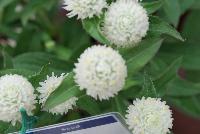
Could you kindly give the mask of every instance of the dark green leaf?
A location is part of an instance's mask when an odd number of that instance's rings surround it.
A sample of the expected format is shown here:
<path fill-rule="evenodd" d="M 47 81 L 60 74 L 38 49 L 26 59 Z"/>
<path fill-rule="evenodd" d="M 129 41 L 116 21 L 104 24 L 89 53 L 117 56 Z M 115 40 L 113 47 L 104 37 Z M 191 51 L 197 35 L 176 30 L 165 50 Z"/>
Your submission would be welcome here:
<path fill-rule="evenodd" d="M 177 72 L 180 67 L 182 61 L 182 57 L 180 58 L 179 58 L 175 60 L 165 69 L 163 71 L 154 81 L 154 83 L 159 95 L 163 96 L 166 92 L 166 87 L 165 87 L 168 83 L 169 82 L 174 78 L 177 76 Z"/>
<path fill-rule="evenodd" d="M 97 101 L 92 98 L 88 96 L 84 95 L 85 96 L 81 96 L 77 102 L 77 104 L 78 108 L 79 108 L 86 111 L 91 115 L 96 115 L 101 114 L 101 111 L 98 105 Z"/>
<path fill-rule="evenodd" d="M 182 98 L 170 97 L 166 99 L 173 104 L 173 105 L 177 107 L 181 110 L 189 115 L 190 115 L 196 118 L 200 118 L 200 96 L 194 96 L 190 97 L 184 97 Z"/>
<path fill-rule="evenodd" d="M 53 55 L 46 53 L 39 52 L 36 52 L 32 53 L 27 53 L 20 55 L 19 55 L 13 59 L 14 64 L 14 68 L 19 69 L 24 69 L 37 72 L 41 69 L 44 65 L 49 64 L 49 71 L 57 73 L 66 73 L 71 71 L 73 64 L 60 59 Z"/>
<path fill-rule="evenodd" d="M 167 85 L 167 95 L 170 96 L 192 96 L 200 94 L 200 83 L 194 83 L 184 80 L 179 79 L 181 78 L 176 78 Z"/>

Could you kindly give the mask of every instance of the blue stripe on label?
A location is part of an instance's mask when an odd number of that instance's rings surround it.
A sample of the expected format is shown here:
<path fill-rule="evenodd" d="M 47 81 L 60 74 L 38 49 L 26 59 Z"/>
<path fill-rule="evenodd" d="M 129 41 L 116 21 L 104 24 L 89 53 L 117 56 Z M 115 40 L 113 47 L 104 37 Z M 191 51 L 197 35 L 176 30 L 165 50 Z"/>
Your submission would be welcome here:
<path fill-rule="evenodd" d="M 34 131 L 33 132 L 29 132 L 26 134 L 58 134 L 70 132 L 84 129 L 100 126 L 113 123 L 118 122 L 113 116 L 106 116 L 108 117 L 97 118 L 99 119 L 94 119 L 90 120 L 77 123 L 72 124 L 68 125 L 70 124 L 62 124 L 61 126 L 57 126 L 50 128 L 43 129 Z"/>

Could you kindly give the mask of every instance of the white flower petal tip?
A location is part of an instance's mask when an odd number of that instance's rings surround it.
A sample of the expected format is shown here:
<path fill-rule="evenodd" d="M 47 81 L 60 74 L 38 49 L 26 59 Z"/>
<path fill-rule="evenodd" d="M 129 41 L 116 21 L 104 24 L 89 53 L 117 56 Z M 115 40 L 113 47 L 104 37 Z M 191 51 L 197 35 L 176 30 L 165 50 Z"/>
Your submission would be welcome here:
<path fill-rule="evenodd" d="M 14 124 L 15 126 L 16 122 L 21 122 L 21 116 L 20 109 L 22 108 L 26 109 L 28 115 L 33 115 L 32 111 L 35 109 L 36 97 L 36 96 L 34 93 L 34 88 L 30 82 L 24 77 L 16 74 L 12 75 L 11 74 L 9 75 L 5 75 L 1 77 L 0 78 L 0 120 L 6 122 L 11 122 L 13 126 Z"/>
<path fill-rule="evenodd" d="M 91 18 L 94 16 L 98 16 L 102 14 L 103 10 L 103 9 L 107 7 L 107 3 L 106 0 L 64 0 L 64 6 L 63 8 L 68 11 L 70 12 L 66 15 L 71 18 L 71 17 L 78 16 L 78 19 L 82 19 Z"/>
<path fill-rule="evenodd" d="M 67 75 L 64 74 L 64 73 L 59 76 L 57 76 L 53 73 L 52 72 L 52 76 L 47 76 L 47 78 L 44 82 L 40 82 L 40 87 L 37 88 L 37 90 L 40 94 L 39 98 L 39 102 L 42 104 L 42 108 L 43 107 L 46 101 L 53 91 L 55 91 L 60 85 Z M 73 106 L 76 105 L 77 98 L 75 97 L 73 97 L 63 103 L 58 105 L 51 109 L 44 109 L 44 110 L 49 112 L 53 114 L 61 114 L 61 115 L 65 114 L 71 109 L 73 109 Z"/>
<path fill-rule="evenodd" d="M 126 121 L 128 125 L 130 130 L 132 130 L 133 134 L 167 134 L 172 128 L 173 124 L 172 112 L 169 107 L 170 106 L 166 105 L 166 102 L 162 102 L 161 99 L 151 98 L 142 98 L 141 100 L 137 99 L 133 102 L 133 105 L 129 106 L 126 117 Z"/>
<path fill-rule="evenodd" d="M 102 32 L 111 43 L 119 47 L 133 47 L 137 45 L 141 41 L 143 37 L 145 37 L 149 28 L 149 18 L 145 9 L 135 0 L 119 0 L 116 2 L 111 4 L 105 16 L 104 22 L 102 28 Z"/>
<path fill-rule="evenodd" d="M 58 114 L 62 115 L 67 114 L 70 109 L 73 109 L 73 106 L 75 106 L 77 101 L 78 101 L 78 98 L 74 97 L 71 98 L 63 103 L 62 103 L 59 105 L 47 111 L 51 112 L 50 113 L 58 115 Z"/>
<path fill-rule="evenodd" d="M 124 60 L 120 54 L 112 48 L 104 46 L 93 46 L 85 50 L 85 51 L 80 57 L 77 64 L 75 64 L 75 70 L 74 68 L 75 76 L 75 80 L 78 85 L 79 85 L 81 90 L 86 89 L 87 94 L 92 97 L 96 99 L 103 100 L 107 100 L 111 97 L 113 97 L 118 94 L 118 93 L 123 87 L 125 83 L 125 80 L 127 76 L 127 68 Z"/>

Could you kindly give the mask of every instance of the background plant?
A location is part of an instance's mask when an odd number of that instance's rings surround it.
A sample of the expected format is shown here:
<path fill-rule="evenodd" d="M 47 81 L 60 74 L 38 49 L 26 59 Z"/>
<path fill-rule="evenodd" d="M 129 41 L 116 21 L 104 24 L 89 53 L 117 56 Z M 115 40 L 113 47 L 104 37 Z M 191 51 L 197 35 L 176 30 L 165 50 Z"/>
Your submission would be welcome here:
<path fill-rule="evenodd" d="M 96 101 L 89 96 L 83 95 L 79 98 L 75 112 L 70 111 L 67 115 L 63 116 L 54 115 L 36 110 L 35 115 L 40 119 L 35 127 L 56 123 L 112 111 L 116 111 L 124 115 L 130 100 L 144 96 L 161 97 L 172 105 L 193 116 L 199 119 L 200 115 L 200 101 L 199 97 L 200 91 L 200 60 L 199 62 L 200 46 L 196 43 L 199 41 L 198 34 L 200 29 L 198 16 L 200 5 L 199 0 L 147 0 L 142 2 L 150 17 L 150 29 L 147 36 L 138 47 L 130 49 L 120 49 L 119 51 L 127 62 L 129 75 L 126 81 L 126 85 L 122 91 L 115 98 L 108 101 Z M 65 11 L 60 8 L 60 3 L 56 0 L 1 0 L 0 3 L 0 68 L 0 76 L 10 73 L 16 74 L 20 74 L 28 78 L 35 88 L 39 87 L 38 82 L 46 79 L 46 75 L 55 72 L 56 74 L 67 73 L 71 73 L 63 82 L 61 86 L 50 96 L 45 106 L 50 108 L 68 99 L 64 96 L 77 95 L 79 90 L 74 90 L 78 92 L 67 92 L 73 89 L 74 84 L 72 70 L 77 59 L 84 50 L 95 43 L 110 44 L 99 31 L 99 26 L 102 20 L 97 18 L 87 19 L 81 22 L 75 19 L 69 19 L 65 17 Z M 0 130 L 3 133 L 19 130 L 20 124 L 15 127 L 1 121 Z M 175 29 L 182 33 L 182 37 Z M 181 42 L 185 39 L 185 42 Z"/>

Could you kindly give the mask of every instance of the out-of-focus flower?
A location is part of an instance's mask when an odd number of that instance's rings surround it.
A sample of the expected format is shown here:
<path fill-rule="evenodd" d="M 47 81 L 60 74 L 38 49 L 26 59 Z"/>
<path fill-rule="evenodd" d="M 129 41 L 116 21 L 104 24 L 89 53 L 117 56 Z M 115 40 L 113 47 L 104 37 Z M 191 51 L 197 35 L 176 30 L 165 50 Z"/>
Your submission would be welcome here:
<path fill-rule="evenodd" d="M 0 120 L 6 122 L 10 122 L 14 125 L 15 125 L 17 121 L 21 122 L 21 118 L 20 109 L 22 108 L 26 109 L 28 115 L 32 115 L 32 112 L 35 108 L 34 104 L 36 103 L 36 96 L 34 93 L 34 89 L 30 82 L 25 78 L 22 76 L 18 75 L 14 74 L 16 75 L 5 75 L 1 77 L 0 78 Z"/>
<path fill-rule="evenodd" d="M 80 19 L 90 18 L 96 15 L 96 16 L 100 16 L 98 15 L 102 14 L 102 10 L 107 7 L 107 3 L 106 0 L 64 0 L 64 9 L 70 12 L 67 14 L 69 17 L 73 17 L 77 15 L 79 20 Z"/>
<path fill-rule="evenodd" d="M 142 98 L 141 100 L 137 99 L 133 102 L 133 105 L 129 106 L 126 117 L 127 124 L 129 125 L 130 130 L 132 130 L 133 134 L 167 134 L 172 128 L 173 124 L 171 123 L 173 122 L 172 113 L 168 105 L 166 105 L 166 102 L 162 102 L 161 99 L 149 98 Z"/>

